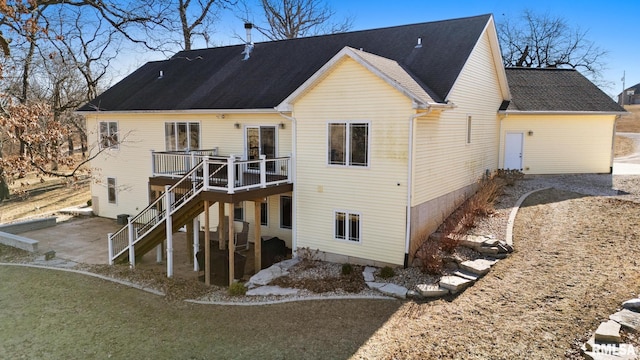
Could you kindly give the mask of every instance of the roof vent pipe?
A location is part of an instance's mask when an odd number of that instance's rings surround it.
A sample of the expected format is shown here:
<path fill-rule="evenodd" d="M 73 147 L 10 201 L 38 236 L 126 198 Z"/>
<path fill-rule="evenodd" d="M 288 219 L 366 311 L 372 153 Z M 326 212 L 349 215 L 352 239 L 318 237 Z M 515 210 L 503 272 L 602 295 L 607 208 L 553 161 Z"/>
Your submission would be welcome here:
<path fill-rule="evenodd" d="M 422 37 L 418 37 L 417 42 L 417 46 L 416 44 L 415 48 L 421 48 L 422 46 Z"/>
<path fill-rule="evenodd" d="M 244 25 L 246 32 L 246 39 L 245 48 L 243 52 L 242 53 L 244 56 L 243 61 L 245 61 L 249 59 L 250 58 L 250 54 L 253 49 L 254 46 L 252 42 L 251 35 L 251 31 L 253 26 L 252 23 L 247 23 L 244 24 Z"/>
<path fill-rule="evenodd" d="M 252 42 L 251 34 L 252 32 L 253 24 L 248 22 L 247 21 L 244 25 L 244 27 L 246 31 L 246 44 L 251 44 Z"/>
<path fill-rule="evenodd" d="M 164 74 L 162 69 L 161 71 L 160 69 L 158 79 L 162 79 Z"/>

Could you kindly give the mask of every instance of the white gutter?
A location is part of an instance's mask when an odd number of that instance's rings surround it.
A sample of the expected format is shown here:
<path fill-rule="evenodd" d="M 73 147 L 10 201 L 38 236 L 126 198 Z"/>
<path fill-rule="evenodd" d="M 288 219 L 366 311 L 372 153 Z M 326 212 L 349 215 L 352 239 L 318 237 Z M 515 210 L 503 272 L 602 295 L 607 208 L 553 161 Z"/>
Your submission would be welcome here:
<path fill-rule="evenodd" d="M 296 253 L 297 245 L 297 193 L 295 184 L 297 184 L 297 121 L 294 117 L 285 115 L 282 111 L 276 111 L 280 116 L 286 119 L 291 121 L 292 125 L 292 144 L 291 165 L 292 181 L 294 185 L 294 189 L 292 193 L 293 200 L 292 203 L 292 256 L 297 257 Z"/>
<path fill-rule="evenodd" d="M 408 163 L 407 200 L 406 222 L 405 237 L 405 257 L 404 266 L 408 267 L 410 245 L 411 239 L 411 223 L 412 205 L 411 203 L 412 187 L 413 159 L 414 135 L 414 125 L 417 118 L 430 114 L 433 109 L 432 106 L 428 105 L 426 110 L 428 111 L 412 114 L 409 118 L 409 140 Z M 453 105 L 449 106 L 453 108 Z"/>
<path fill-rule="evenodd" d="M 273 108 L 266 108 L 264 109 L 193 109 L 171 110 L 120 110 L 116 111 L 104 110 L 88 110 L 84 111 L 75 110 L 75 114 L 85 115 L 105 113 L 112 114 L 217 114 L 221 115 L 228 114 L 275 114 L 279 112 Z"/>
<path fill-rule="evenodd" d="M 525 115 L 624 115 L 629 113 L 627 112 L 617 112 L 611 111 L 613 112 L 591 111 L 530 111 L 508 110 L 497 111 L 500 114 L 512 114 L 516 115 L 520 114 Z"/>

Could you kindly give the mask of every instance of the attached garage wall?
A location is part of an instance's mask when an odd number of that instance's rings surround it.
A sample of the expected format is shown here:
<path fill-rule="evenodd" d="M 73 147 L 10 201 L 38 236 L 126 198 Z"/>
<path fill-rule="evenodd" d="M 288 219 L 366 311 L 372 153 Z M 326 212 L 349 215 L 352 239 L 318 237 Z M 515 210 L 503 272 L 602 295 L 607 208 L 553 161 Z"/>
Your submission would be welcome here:
<path fill-rule="evenodd" d="M 523 145 L 522 165 L 524 174 L 600 173 L 609 173 L 611 165 L 612 144 L 615 115 L 522 115 L 509 114 L 501 119 L 500 150 L 500 168 L 504 167 L 506 134 L 510 132 L 523 132 Z"/>

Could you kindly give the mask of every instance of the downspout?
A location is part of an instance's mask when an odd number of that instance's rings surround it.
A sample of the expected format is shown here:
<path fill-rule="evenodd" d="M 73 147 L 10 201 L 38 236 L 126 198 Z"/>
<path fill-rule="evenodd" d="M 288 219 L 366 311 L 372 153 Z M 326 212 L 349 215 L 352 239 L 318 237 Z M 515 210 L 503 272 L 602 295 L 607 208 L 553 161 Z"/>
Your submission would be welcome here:
<path fill-rule="evenodd" d="M 406 269 L 409 265 L 409 254 L 411 238 L 411 219 L 412 211 L 411 213 L 412 206 L 411 202 L 413 170 L 414 125 L 417 118 L 430 114 L 432 110 L 432 106 L 427 104 L 427 112 L 412 114 L 409 118 L 409 140 L 408 163 L 407 200 L 407 207 L 406 216 L 407 214 L 406 225 L 404 266 Z"/>
<path fill-rule="evenodd" d="M 282 117 L 290 121 L 292 125 L 292 148 L 291 161 L 292 181 L 294 185 L 294 190 L 292 194 L 293 199 L 292 204 L 292 255 L 294 258 L 298 256 L 296 255 L 297 243 L 297 192 L 295 186 L 297 182 L 297 121 L 294 117 L 285 115 L 282 111 L 278 111 L 278 114 Z"/>
<path fill-rule="evenodd" d="M 610 162 L 610 174 L 613 174 L 613 169 L 615 153 L 615 139 L 616 129 L 617 123 L 621 115 L 616 115 L 613 126 L 612 137 L 611 147 Z"/>

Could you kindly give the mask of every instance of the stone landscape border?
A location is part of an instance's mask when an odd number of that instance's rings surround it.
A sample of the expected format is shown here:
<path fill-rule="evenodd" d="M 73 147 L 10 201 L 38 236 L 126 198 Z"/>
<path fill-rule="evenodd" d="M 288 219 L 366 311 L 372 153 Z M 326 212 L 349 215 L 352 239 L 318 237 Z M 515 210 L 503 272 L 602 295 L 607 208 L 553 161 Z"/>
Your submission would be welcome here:
<path fill-rule="evenodd" d="M 528 197 L 534 193 L 541 191 L 547 190 L 553 187 L 546 187 L 544 188 L 537 189 L 526 193 L 519 198 L 512 209 L 509 216 L 507 223 L 507 227 L 506 231 L 505 240 L 509 245 L 513 246 L 513 230 L 515 219 L 520 208 L 522 204 Z"/>

